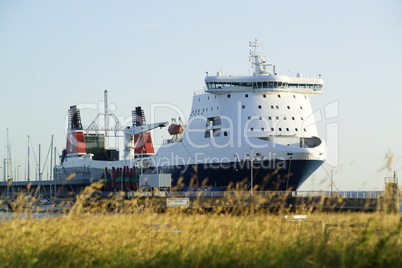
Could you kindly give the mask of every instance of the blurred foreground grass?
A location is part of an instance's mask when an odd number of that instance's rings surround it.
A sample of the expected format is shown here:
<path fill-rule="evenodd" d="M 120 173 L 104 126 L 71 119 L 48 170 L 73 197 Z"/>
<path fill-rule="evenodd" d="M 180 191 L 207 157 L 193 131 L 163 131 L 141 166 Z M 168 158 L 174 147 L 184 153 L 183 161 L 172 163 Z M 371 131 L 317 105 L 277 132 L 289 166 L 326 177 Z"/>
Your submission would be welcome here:
<path fill-rule="evenodd" d="M 249 212 L 242 215 L 236 215 L 220 212 L 206 214 L 198 213 L 186 213 L 182 211 L 174 210 L 161 214 L 154 213 L 149 208 L 138 212 L 123 213 L 91 212 L 70 213 L 34 219 L 33 214 L 23 214 L 0 221 L 0 267 L 86 267 L 90 266 L 113 267 L 274 267 L 400 267 L 402 260 L 402 222 L 399 215 L 352 213 L 307 213 L 307 221 L 293 221 L 285 220 L 284 213 L 270 214 Z"/>

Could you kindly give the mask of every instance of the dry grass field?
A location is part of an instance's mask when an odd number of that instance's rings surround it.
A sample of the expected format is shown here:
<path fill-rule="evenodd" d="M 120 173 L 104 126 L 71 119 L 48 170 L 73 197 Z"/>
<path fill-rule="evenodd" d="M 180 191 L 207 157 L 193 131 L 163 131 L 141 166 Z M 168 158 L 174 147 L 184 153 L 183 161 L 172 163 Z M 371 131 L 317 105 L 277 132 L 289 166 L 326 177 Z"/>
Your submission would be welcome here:
<path fill-rule="evenodd" d="M 163 213 L 157 213 L 151 208 L 140 208 L 133 200 L 128 210 L 112 211 L 101 208 L 89 209 L 81 204 L 82 200 L 78 198 L 73 208 L 69 212 L 40 217 L 31 210 L 21 209 L 0 220 L 0 267 L 172 267 L 400 267 L 402 260 L 402 218 L 397 214 L 371 213 L 330 213 L 302 211 L 308 218 L 300 221 L 284 217 L 289 214 L 288 210 L 274 213 L 259 212 L 250 209 L 234 213 L 225 210 L 199 211 L 168 210 Z"/>

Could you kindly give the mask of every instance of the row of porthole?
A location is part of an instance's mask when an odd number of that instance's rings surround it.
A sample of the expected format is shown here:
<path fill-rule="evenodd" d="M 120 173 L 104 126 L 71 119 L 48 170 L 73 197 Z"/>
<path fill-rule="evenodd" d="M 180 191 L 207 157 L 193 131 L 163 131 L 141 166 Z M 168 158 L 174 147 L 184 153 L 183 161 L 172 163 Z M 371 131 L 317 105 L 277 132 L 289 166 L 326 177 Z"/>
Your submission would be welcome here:
<path fill-rule="evenodd" d="M 279 94 L 276 96 L 279 98 L 281 98 L 281 95 Z M 245 94 L 245 97 L 248 98 L 248 94 Z M 263 98 L 266 98 L 266 96 L 264 93 Z M 230 98 L 230 96 L 232 95 L 228 94 L 228 98 Z M 296 95 L 293 95 L 293 98 L 296 98 Z M 307 96 L 304 96 L 305 99 L 307 99 Z"/>
<path fill-rule="evenodd" d="M 268 116 L 268 120 L 272 120 L 273 117 L 272 116 Z M 279 116 L 277 116 L 276 115 L 275 120 L 280 120 Z M 287 117 L 285 116 L 281 119 L 286 120 L 287 120 Z M 250 116 L 248 116 L 248 120 L 251 120 L 252 117 Z M 259 116 L 259 120 L 262 120 L 262 116 Z M 291 120 L 296 120 L 296 118 L 294 117 L 290 117 L 293 119 Z M 305 119 L 302 117 L 299 118 L 303 121 Z"/>
<path fill-rule="evenodd" d="M 250 131 L 254 131 L 254 128 L 250 128 Z M 261 131 L 265 131 L 265 128 L 261 128 Z M 271 131 L 275 131 L 275 128 L 271 128 Z M 290 131 L 290 129 L 288 128 L 284 128 L 287 130 L 285 131 Z M 279 131 L 282 131 L 282 128 L 278 128 Z M 307 129 L 303 128 L 303 131 L 306 132 L 306 130 Z M 295 131 L 298 131 L 298 128 L 295 128 Z"/>
<path fill-rule="evenodd" d="M 277 104 L 276 106 L 272 105 L 271 106 L 270 105 L 271 109 L 276 109 L 274 108 L 279 109 L 279 107 Z M 260 105 L 258 105 L 258 109 L 262 109 L 262 106 Z M 242 109 L 245 109 L 246 106 L 244 105 L 242 105 Z M 290 106 L 287 106 L 287 109 L 291 109 Z M 304 107 L 300 106 L 300 109 L 303 110 L 303 108 Z"/>
<path fill-rule="evenodd" d="M 192 111 L 192 114 L 200 113 L 201 112 L 205 112 L 205 111 L 208 112 L 208 108 L 203 108 L 202 111 L 200 110 L 202 109 L 196 109 Z M 219 106 L 218 107 L 217 105 L 216 110 L 219 110 Z M 211 107 L 210 111 L 213 111 L 213 107 Z"/>
<path fill-rule="evenodd" d="M 227 98 L 230 98 L 231 96 L 231 94 L 229 94 L 228 93 Z M 281 95 L 279 94 L 276 96 L 279 98 L 281 98 Z M 248 94 L 245 94 L 245 98 L 248 98 Z M 263 98 L 267 98 L 266 97 L 265 93 L 263 96 L 262 94 Z M 293 98 L 296 98 L 296 95 L 293 95 Z M 305 99 L 307 99 L 307 96 L 304 96 Z M 200 102 L 200 97 L 199 100 Z M 209 97 L 208 98 L 209 100 Z"/>
<path fill-rule="evenodd" d="M 228 94 L 227 97 L 230 98 L 231 96 L 231 94 Z M 266 98 L 266 96 L 264 93 L 263 96 L 262 94 L 263 98 Z M 278 96 L 277 94 L 278 98 L 281 98 L 281 96 L 279 93 Z M 248 94 L 245 94 L 245 97 L 248 98 Z M 293 95 L 293 98 L 296 98 L 296 95 Z M 307 99 L 307 96 L 304 96 L 305 99 Z M 199 103 L 201 100 L 201 98 L 199 98 Z M 209 95 L 208 98 L 207 96 L 208 100 L 210 99 Z M 215 98 L 216 100 L 216 96 L 215 94 Z"/>

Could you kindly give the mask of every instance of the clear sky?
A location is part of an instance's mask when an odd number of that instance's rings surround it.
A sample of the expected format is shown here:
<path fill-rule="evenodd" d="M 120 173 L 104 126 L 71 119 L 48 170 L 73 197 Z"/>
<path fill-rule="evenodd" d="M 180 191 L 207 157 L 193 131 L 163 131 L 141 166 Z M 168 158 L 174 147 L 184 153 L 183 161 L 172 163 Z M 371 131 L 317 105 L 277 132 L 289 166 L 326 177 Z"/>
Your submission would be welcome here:
<path fill-rule="evenodd" d="M 334 169 L 336 187 L 340 190 L 382 190 L 384 176 L 390 176 L 393 169 L 402 175 L 402 104 L 402 1 L 369 1 L 119 1 L 2 1 L 0 6 L 0 158 L 5 158 L 6 128 L 10 129 L 14 166 L 20 165 L 20 175 L 25 172 L 27 149 L 27 135 L 31 136 L 33 148 L 42 143 L 42 160 L 45 157 L 53 134 L 59 154 L 65 145 L 65 118 L 70 105 L 79 104 L 91 107 L 103 99 L 103 90 L 109 90 L 109 101 L 116 108 L 113 113 L 128 121 L 135 106 L 142 105 L 148 117 L 151 104 L 171 104 L 180 108 L 188 117 L 194 91 L 203 90 L 205 71 L 213 73 L 221 69 L 224 74 L 243 75 L 249 74 L 248 53 L 248 42 L 256 38 L 264 43 L 262 50 L 276 67 L 277 73 L 285 75 L 301 72 L 304 77 L 322 75 L 324 82 L 324 94 L 310 98 L 315 111 L 321 111 L 323 120 L 317 124 L 322 137 L 331 137 L 330 165 L 323 165 L 327 171 Z M 318 172 L 301 187 L 305 190 L 329 189 L 329 181 L 322 167 Z M 338 106 L 338 114 L 329 120 L 324 112 L 327 106 L 334 103 Z M 89 125 L 97 111 L 82 112 L 83 125 Z M 385 169 L 387 152 L 392 152 L 391 170 Z M 167 113 L 157 115 L 157 120 L 170 120 L 171 115 Z M 164 131 L 155 132 L 157 141 L 169 135 Z"/>

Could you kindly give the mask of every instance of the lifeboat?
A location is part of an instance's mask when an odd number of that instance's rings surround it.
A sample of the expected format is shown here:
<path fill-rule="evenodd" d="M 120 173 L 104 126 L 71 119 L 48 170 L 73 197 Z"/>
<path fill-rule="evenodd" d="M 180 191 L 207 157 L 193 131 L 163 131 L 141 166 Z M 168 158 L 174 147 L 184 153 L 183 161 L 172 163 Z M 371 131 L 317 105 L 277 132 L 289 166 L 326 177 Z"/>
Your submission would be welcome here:
<path fill-rule="evenodd" d="M 182 133 L 183 131 L 183 127 L 181 125 L 175 124 L 171 124 L 168 129 L 169 134 L 172 135 L 177 135 Z"/>

